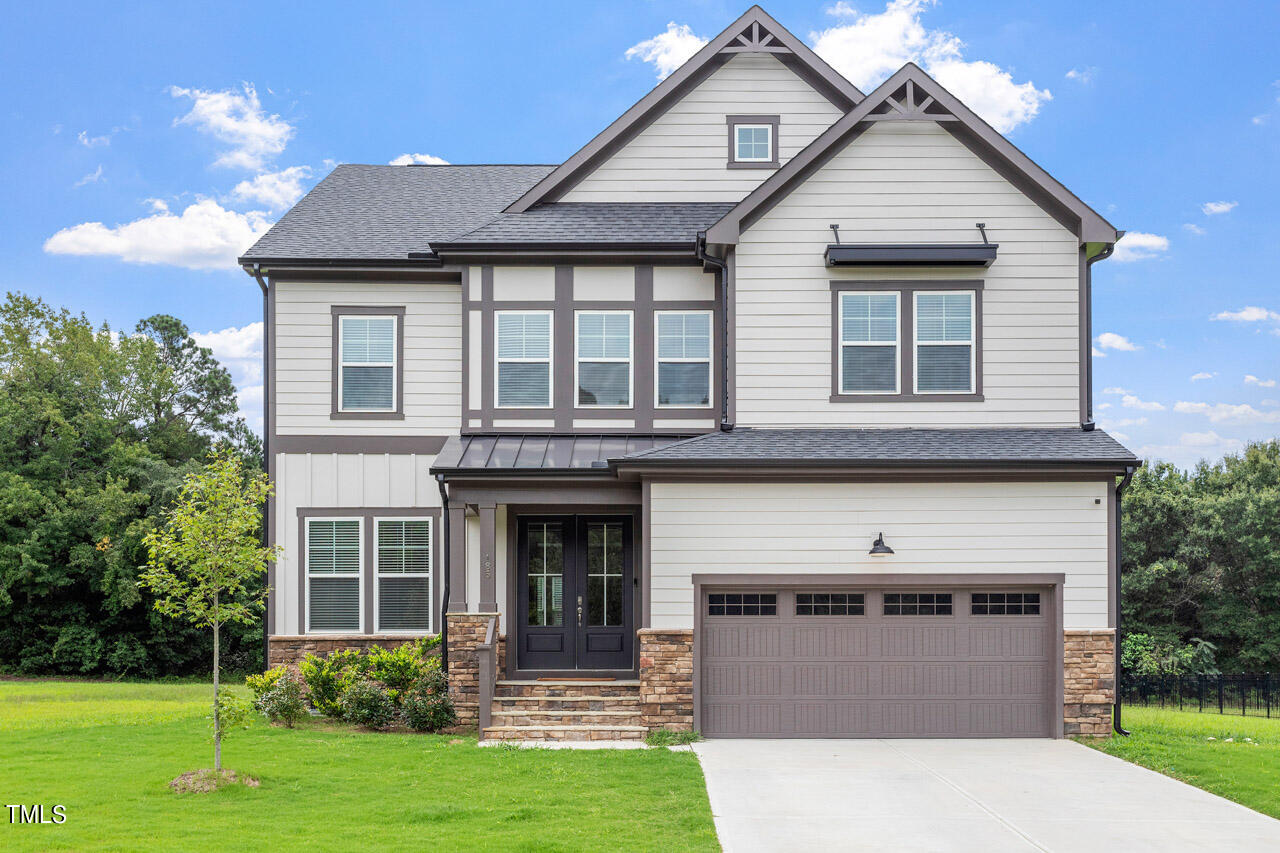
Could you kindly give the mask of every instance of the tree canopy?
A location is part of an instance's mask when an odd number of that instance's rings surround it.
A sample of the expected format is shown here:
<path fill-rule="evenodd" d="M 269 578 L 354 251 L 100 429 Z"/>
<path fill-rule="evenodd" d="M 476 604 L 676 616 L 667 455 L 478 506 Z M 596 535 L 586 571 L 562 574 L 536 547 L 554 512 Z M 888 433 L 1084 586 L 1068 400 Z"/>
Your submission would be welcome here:
<path fill-rule="evenodd" d="M 237 412 L 234 384 L 207 348 L 198 347 L 181 321 L 161 314 L 141 321 L 132 333 L 122 334 L 29 296 L 10 293 L 0 308 L 0 668 L 25 673 L 160 675 L 203 671 L 211 652 L 210 639 L 196 627 L 161 616 L 137 582 L 148 555 L 142 539 L 158 525 L 162 509 L 176 499 L 184 476 L 195 470 L 217 442 L 235 449 L 249 465 L 259 469 L 260 445 Z M 262 652 L 255 627 L 230 631 L 225 659 L 231 668 L 257 668 Z"/>

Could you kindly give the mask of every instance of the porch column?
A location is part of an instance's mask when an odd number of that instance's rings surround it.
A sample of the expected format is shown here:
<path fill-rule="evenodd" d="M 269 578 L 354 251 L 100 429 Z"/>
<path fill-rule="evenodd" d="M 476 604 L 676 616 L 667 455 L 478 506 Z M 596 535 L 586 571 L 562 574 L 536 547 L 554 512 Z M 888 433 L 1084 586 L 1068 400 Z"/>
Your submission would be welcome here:
<path fill-rule="evenodd" d="M 495 613 L 499 611 L 496 599 L 496 505 L 492 501 L 477 505 L 480 524 L 480 592 L 479 612 L 484 613 Z"/>
<path fill-rule="evenodd" d="M 449 526 L 449 566 L 450 594 L 448 604 L 448 613 L 467 613 L 466 565 L 466 540 L 465 505 L 459 504 L 455 506 L 451 502 L 446 522 Z"/>

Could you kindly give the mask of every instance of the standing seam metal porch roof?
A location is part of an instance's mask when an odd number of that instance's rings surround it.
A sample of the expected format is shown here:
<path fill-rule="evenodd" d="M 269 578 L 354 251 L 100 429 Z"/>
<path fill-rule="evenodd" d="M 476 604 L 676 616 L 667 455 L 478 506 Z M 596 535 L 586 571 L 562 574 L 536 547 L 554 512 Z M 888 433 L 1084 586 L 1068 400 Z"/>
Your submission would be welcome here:
<path fill-rule="evenodd" d="M 497 435 L 450 436 L 430 469 L 432 474 L 499 474 L 594 473 L 609 475 L 608 461 L 635 453 L 640 453 L 668 445 L 689 437 L 678 435 L 627 435 L 605 434 L 573 435 L 532 434 Z"/>

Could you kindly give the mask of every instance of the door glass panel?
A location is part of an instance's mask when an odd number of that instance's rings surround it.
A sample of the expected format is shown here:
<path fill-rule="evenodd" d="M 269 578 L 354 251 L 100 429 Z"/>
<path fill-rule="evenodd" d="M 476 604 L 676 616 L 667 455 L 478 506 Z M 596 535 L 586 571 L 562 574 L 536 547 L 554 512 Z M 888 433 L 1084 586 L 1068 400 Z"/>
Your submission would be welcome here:
<path fill-rule="evenodd" d="M 590 522 L 587 526 L 586 548 L 587 554 L 587 616 L 589 627 L 604 627 L 621 626 L 623 622 L 623 531 L 621 522 Z"/>
<path fill-rule="evenodd" d="M 528 574 L 528 592 L 529 602 L 528 625 L 534 627 L 558 627 L 563 625 L 564 546 L 562 525 L 555 523 L 530 523 L 528 530 L 529 561 Z"/>

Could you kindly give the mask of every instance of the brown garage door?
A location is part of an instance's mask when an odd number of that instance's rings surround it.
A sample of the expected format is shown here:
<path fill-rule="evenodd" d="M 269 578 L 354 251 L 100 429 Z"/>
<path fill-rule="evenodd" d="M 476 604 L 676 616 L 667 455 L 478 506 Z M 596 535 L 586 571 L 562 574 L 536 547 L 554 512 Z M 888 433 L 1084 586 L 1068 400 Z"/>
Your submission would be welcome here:
<path fill-rule="evenodd" d="M 701 731 L 708 736 L 759 737 L 988 737 L 1053 736 L 1062 705 L 1050 699 L 1056 691 L 1052 590 L 1022 587 L 836 589 L 739 588 L 705 589 L 701 603 L 699 690 Z"/>

